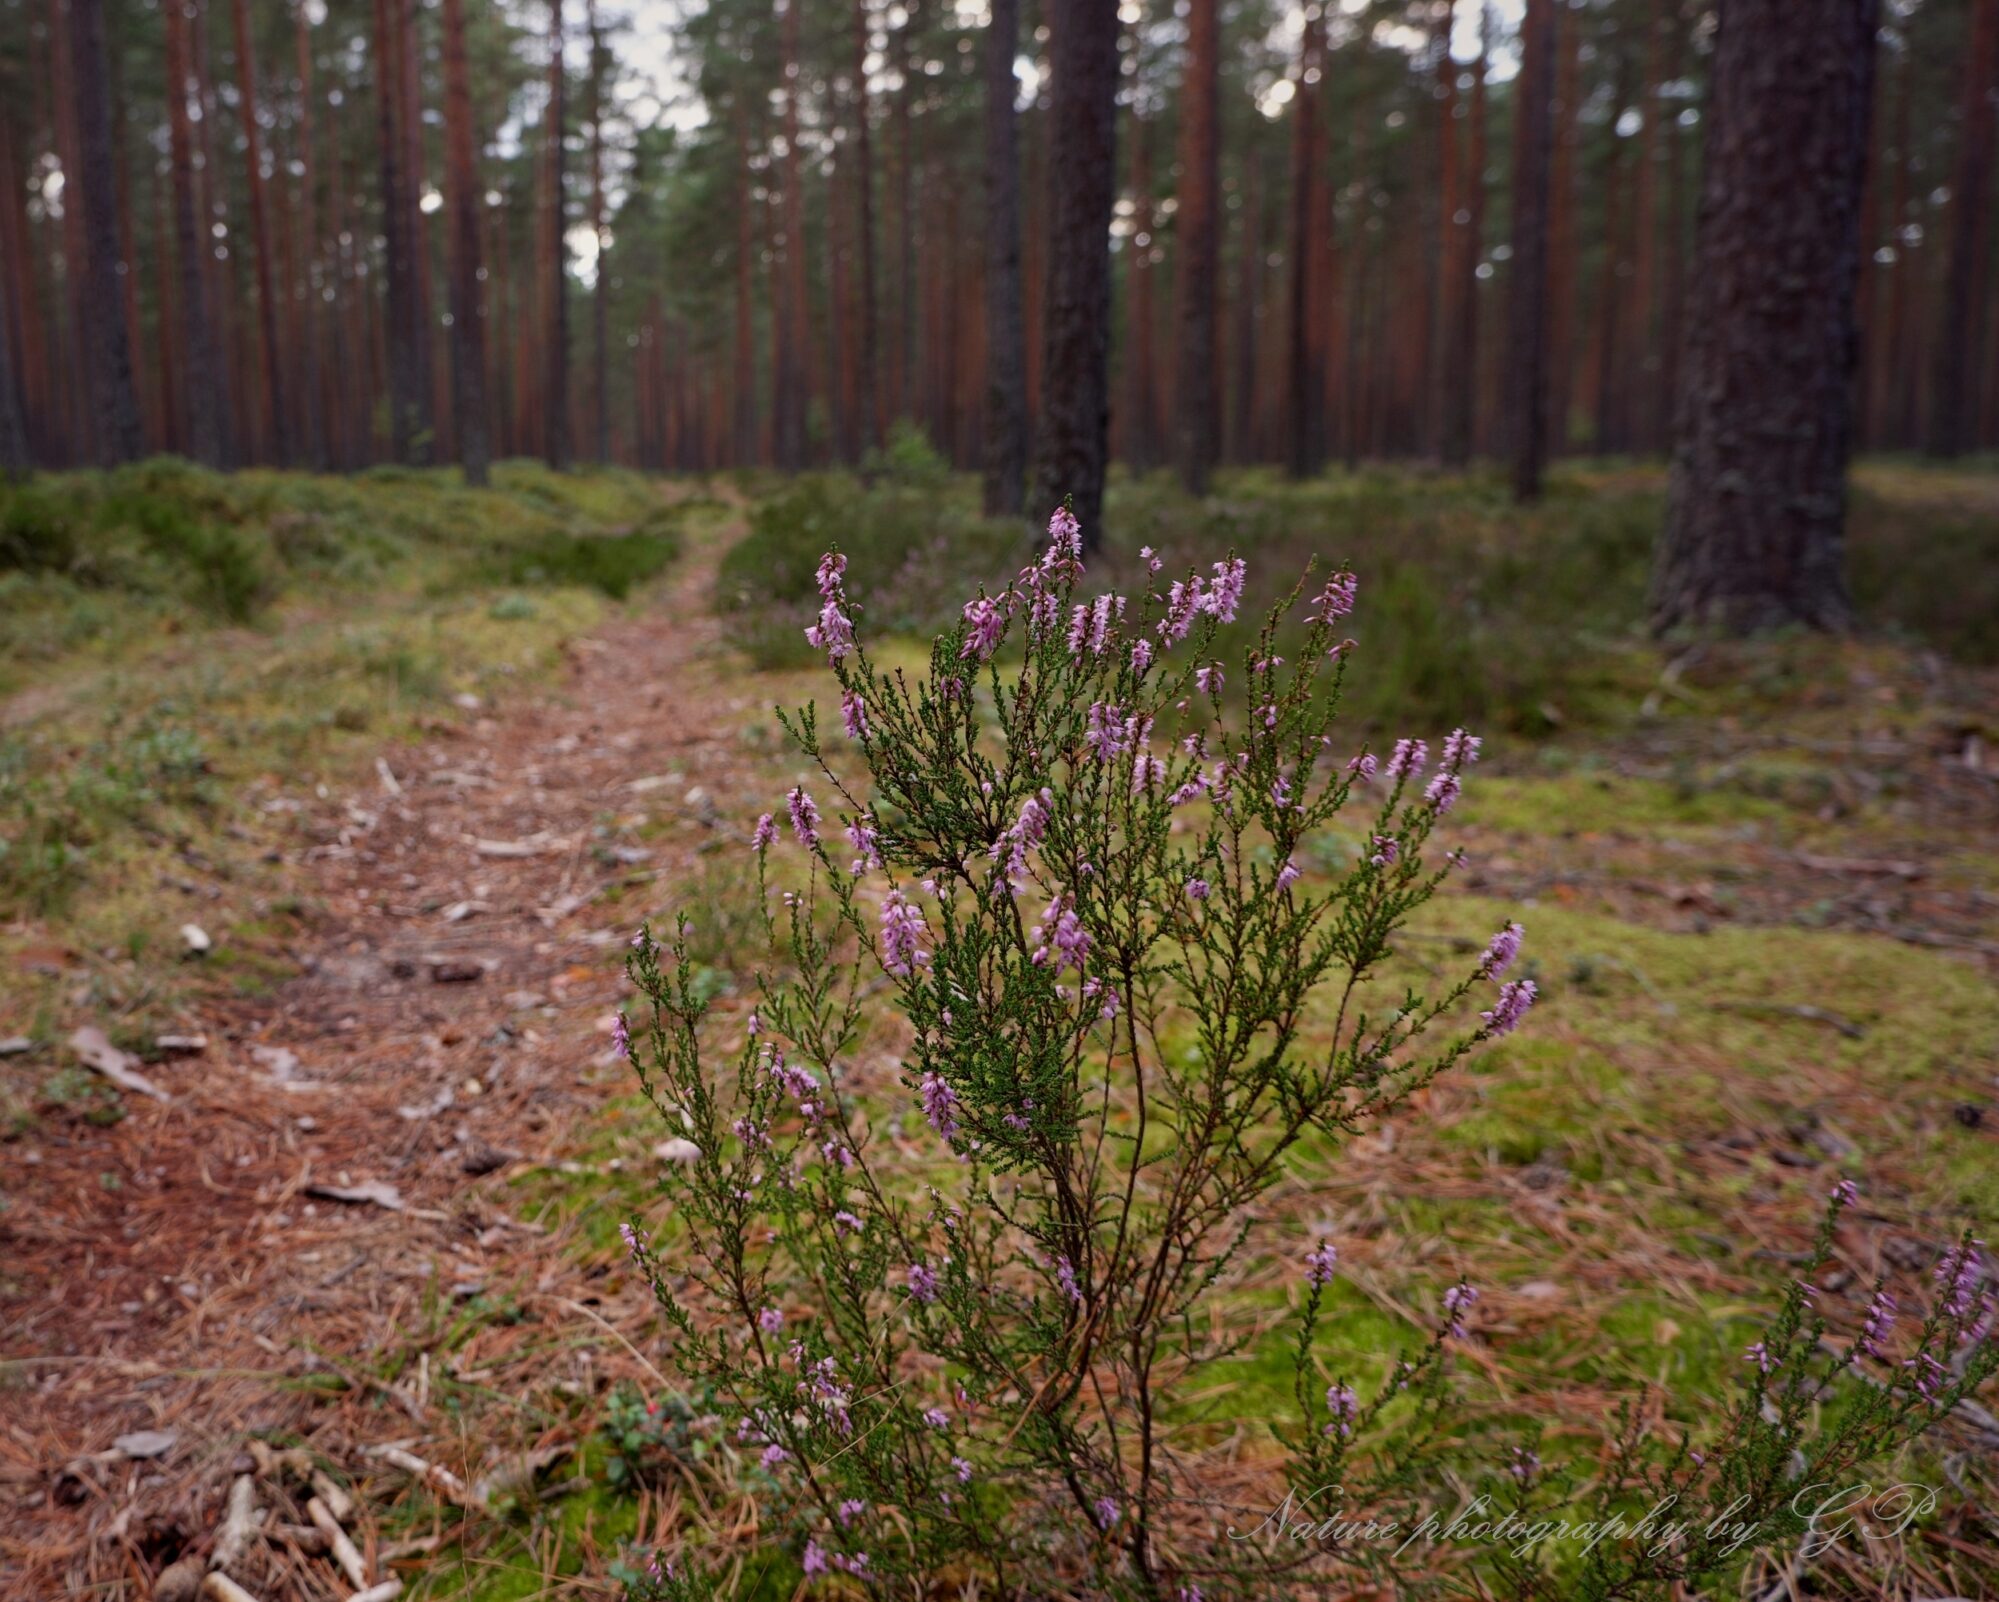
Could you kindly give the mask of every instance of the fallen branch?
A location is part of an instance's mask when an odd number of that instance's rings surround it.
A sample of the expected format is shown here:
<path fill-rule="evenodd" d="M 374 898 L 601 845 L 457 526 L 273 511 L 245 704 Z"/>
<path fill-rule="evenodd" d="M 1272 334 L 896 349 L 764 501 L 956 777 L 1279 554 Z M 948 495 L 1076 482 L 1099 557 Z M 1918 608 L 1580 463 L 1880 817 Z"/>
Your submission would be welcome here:
<path fill-rule="evenodd" d="M 392 1577 L 364 1591 L 358 1591 L 348 1598 L 348 1602 L 391 1602 L 401 1594 L 404 1585 L 399 1578 Z"/>
<path fill-rule="evenodd" d="M 250 1474 L 241 1474 L 234 1479 L 228 1497 L 225 1518 L 218 1532 L 211 1556 L 211 1568 L 227 1569 L 239 1562 L 260 1532 L 255 1499 L 255 1482 Z"/>
<path fill-rule="evenodd" d="M 205 1577 L 200 1594 L 212 1602 L 259 1602 L 258 1598 L 245 1590 L 219 1571 L 212 1571 Z"/>
<path fill-rule="evenodd" d="M 393 1446 L 379 1446 L 370 1449 L 372 1455 L 415 1476 L 447 1499 L 469 1510 L 483 1512 L 490 1511 L 487 1499 L 480 1489 L 470 1486 L 449 1470 L 429 1462 L 402 1448 Z"/>
<path fill-rule="evenodd" d="M 315 1495 L 307 1502 L 307 1513 L 312 1522 L 326 1538 L 332 1556 L 357 1590 L 366 1590 L 368 1583 L 365 1564 L 360 1553 L 324 1502 Z"/>

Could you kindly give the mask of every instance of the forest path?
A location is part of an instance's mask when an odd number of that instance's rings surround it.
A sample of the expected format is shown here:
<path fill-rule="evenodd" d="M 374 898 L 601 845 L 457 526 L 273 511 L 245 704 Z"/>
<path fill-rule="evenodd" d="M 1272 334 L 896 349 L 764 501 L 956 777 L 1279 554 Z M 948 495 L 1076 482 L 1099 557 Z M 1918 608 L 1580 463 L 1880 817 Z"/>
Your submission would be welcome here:
<path fill-rule="evenodd" d="M 373 783 L 305 801 L 294 878 L 310 909 L 294 976 L 268 997 L 205 1015 L 207 1052 L 151 1071 L 172 1100 L 131 1095 L 116 1127 L 34 1145 L 41 1178 L 7 1221 L 11 1307 L 0 1371 L 17 1395 L 0 1424 L 0 1593 L 150 1595 L 149 1577 L 179 1550 L 206 1551 L 247 1432 L 300 1439 L 350 1474 L 409 1478 L 366 1457 L 367 1446 L 391 1438 L 471 1481 L 504 1453 L 567 1437 L 537 1397 L 644 1371 L 614 1323 L 644 1329 L 644 1304 L 605 1292 L 606 1254 L 564 1249 L 590 1219 L 546 1229 L 518 1219 L 542 1168 L 554 1179 L 603 1142 L 606 1104 L 632 1090 L 628 1067 L 608 1050 L 625 943 L 643 908 L 676 907 L 688 871 L 759 794 L 739 735 L 757 693 L 735 670 L 707 602 L 717 565 L 741 521 L 689 519 L 688 549 L 645 601 L 565 651 L 566 665 L 501 707 L 460 709 L 417 742 L 382 750 Z M 263 1597 L 346 1596 L 351 1590 L 325 1560 L 267 1540 Z M 146 1429 L 178 1432 L 163 1456 L 127 1459 L 113 1440 Z M 354 1534 L 372 1553 L 380 1532 L 364 1495 Z"/>

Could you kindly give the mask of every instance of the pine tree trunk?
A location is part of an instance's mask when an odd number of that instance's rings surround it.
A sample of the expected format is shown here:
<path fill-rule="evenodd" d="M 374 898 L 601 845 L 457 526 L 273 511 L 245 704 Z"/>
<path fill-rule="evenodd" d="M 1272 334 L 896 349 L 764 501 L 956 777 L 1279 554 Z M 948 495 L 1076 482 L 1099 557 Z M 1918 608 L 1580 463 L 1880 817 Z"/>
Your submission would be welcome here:
<path fill-rule="evenodd" d="M 1576 173 L 1581 136 L 1580 110 L 1584 99 L 1580 63 L 1582 20 L 1567 0 L 1556 0 L 1558 56 L 1554 97 L 1548 212 L 1547 325 L 1548 396 L 1546 430 L 1548 455 L 1559 456 L 1568 451 L 1576 380 L 1579 268 Z M 1516 152 L 1519 129 L 1516 117 Z"/>
<path fill-rule="evenodd" d="M 290 459 L 285 396 L 281 370 L 276 300 L 265 183 L 261 163 L 261 133 L 257 122 L 255 66 L 249 26 L 247 0 L 233 0 L 233 20 L 237 60 L 238 98 L 245 145 L 246 174 L 255 261 L 261 350 L 262 402 L 270 432 L 271 454 L 279 466 L 287 465 Z"/>
<path fill-rule="evenodd" d="M 984 48 L 986 253 L 984 294 L 987 348 L 987 381 L 983 507 L 987 516 L 1018 516 L 1023 509 L 1028 442 L 1025 388 L 1025 348 L 1016 70 L 1019 0 L 990 0 L 991 14 Z"/>
<path fill-rule="evenodd" d="M 783 233 L 782 259 L 775 288 L 776 328 L 772 401 L 776 466 L 794 471 L 805 467 L 807 410 L 805 215 L 800 140 L 799 98 L 803 79 L 799 56 L 800 0 L 786 0 L 781 30 L 782 127 L 785 147 L 779 166 L 779 220 Z"/>
<path fill-rule="evenodd" d="M 26 478 L 31 466 L 25 423 L 25 410 L 19 376 L 13 354 L 12 306 L 0 307 L 0 479 L 15 481 Z"/>
<path fill-rule="evenodd" d="M 1539 496 L 1547 452 L 1548 394 L 1548 216 L 1551 125 L 1550 91 L 1554 60 L 1556 19 L 1554 0 L 1528 0 L 1523 26 L 1522 64 L 1515 91 L 1516 100 L 1511 271 L 1510 343 L 1513 491 L 1517 501 L 1531 501 Z"/>
<path fill-rule="evenodd" d="M 1953 459 L 1973 444 L 1976 407 L 1970 376 L 1982 344 L 1985 303 L 1987 224 L 1992 184 L 1995 95 L 1999 95 L 1999 0 L 1973 0 L 1970 42 L 1965 57 L 1956 170 L 1950 193 L 1951 233 L 1944 288 L 1939 308 L 1927 449 L 1931 456 Z"/>
<path fill-rule="evenodd" d="M 395 19 L 396 0 L 374 0 L 381 208 L 387 268 L 385 341 L 388 355 L 390 450 L 396 463 L 412 463 L 416 458 L 420 410 L 419 372 L 415 348 L 414 277 L 403 192 L 406 180 L 400 106 L 399 33 Z"/>
<path fill-rule="evenodd" d="M 1134 472 L 1142 474 L 1155 463 L 1155 420 L 1157 377 L 1153 337 L 1155 312 L 1150 255 L 1155 246 L 1149 122 L 1134 112 L 1131 131 L 1132 158 L 1131 177 L 1133 208 L 1127 275 L 1127 323 L 1125 456 Z"/>
<path fill-rule="evenodd" d="M 1049 229 L 1042 400 L 1035 513 L 1040 516 L 1070 496 L 1088 548 L 1100 545 L 1108 434 L 1108 365 L 1111 294 L 1109 231 L 1114 204 L 1116 101 L 1119 65 L 1117 8 L 1103 0 L 1064 0 L 1052 14 L 1047 207 Z"/>
<path fill-rule="evenodd" d="M 561 472 L 570 466 L 569 373 L 564 137 L 565 133 L 565 88 L 563 0 L 551 0 L 549 43 L 549 97 L 546 126 L 548 188 L 543 285 L 546 298 L 545 395 L 545 459 L 550 467 Z"/>
<path fill-rule="evenodd" d="M 179 0 L 163 0 L 174 218 L 179 277 L 180 346 L 185 366 L 183 389 L 188 451 L 195 460 L 214 467 L 228 466 L 229 421 L 226 412 L 228 392 L 209 302 L 205 260 L 207 234 L 199 211 L 194 178 L 194 144 L 187 99 L 192 88 L 186 6 Z"/>
<path fill-rule="evenodd" d="M 480 279 L 482 262 L 481 205 L 462 0 L 443 0 L 442 10 L 447 150 L 447 181 L 451 226 L 452 366 L 456 447 L 467 484 L 478 488 L 487 484 L 490 454 L 486 393 L 486 323 Z"/>
<path fill-rule="evenodd" d="M 734 465 L 745 466 L 758 460 L 758 422 L 755 385 L 752 269 L 755 256 L 754 221 L 750 192 L 750 143 L 739 109 L 737 116 L 737 148 L 735 208 L 737 223 L 735 278 L 733 367 Z"/>
<path fill-rule="evenodd" d="M 598 26 L 595 0 L 586 0 L 586 16 L 590 47 L 591 195 L 591 227 L 598 246 L 592 292 L 593 341 L 595 353 L 593 391 L 594 459 L 601 464 L 610 462 L 608 379 L 607 280 L 605 208 L 603 173 L 603 73 L 607 54 Z"/>
<path fill-rule="evenodd" d="M 143 453 L 144 441 L 125 320 L 116 309 L 123 305 L 118 270 L 120 258 L 103 0 L 69 0 L 74 107 L 81 164 L 78 175 L 85 251 L 82 276 L 89 307 L 83 322 L 84 357 L 97 459 L 108 465 L 134 460 Z"/>
<path fill-rule="evenodd" d="M 1292 478 L 1310 478 L 1321 467 L 1323 444 L 1318 426 L 1318 398 L 1323 390 L 1318 367 L 1318 331 L 1313 313 L 1314 262 L 1323 221 L 1317 174 L 1319 154 L 1316 83 L 1323 70 L 1323 22 L 1317 9 L 1308 10 L 1302 36 L 1296 92 L 1292 99 L 1291 201 L 1292 213 L 1289 247 L 1290 312 L 1286 396 L 1288 431 L 1286 462 Z"/>
<path fill-rule="evenodd" d="M 1839 629 L 1850 617 L 1841 564 L 1857 331 L 1853 320 L 1860 206 L 1874 65 L 1877 0 L 1822 0 L 1811 28 L 1800 28 L 1790 0 L 1725 0 L 1715 43 L 1706 125 L 1707 150 L 1688 331 L 1687 370 L 1665 525 L 1653 581 L 1653 624 L 1745 631 L 1790 624 Z"/>
<path fill-rule="evenodd" d="M 1446 466 L 1464 467 L 1474 448 L 1475 400 L 1479 389 L 1477 269 L 1483 248 L 1486 144 L 1486 90 L 1491 12 L 1482 12 L 1480 52 L 1475 64 L 1467 131 L 1467 149 L 1458 184 L 1462 224 L 1453 222 L 1458 238 L 1450 262 L 1452 278 L 1447 288 L 1445 340 L 1449 355 L 1441 438 L 1441 456 Z"/>
<path fill-rule="evenodd" d="M 1178 243 L 1180 340 L 1175 385 L 1178 404 L 1177 459 L 1182 485 L 1190 495 L 1204 496 L 1219 447 L 1217 338 L 1219 262 L 1219 0 L 1189 0 L 1186 76 L 1178 109 L 1181 118 L 1180 169 L 1175 225 Z"/>
<path fill-rule="evenodd" d="M 866 67 L 868 51 L 868 0 L 853 0 L 852 63 L 856 146 L 857 192 L 858 305 L 856 395 L 858 447 L 864 453 L 880 441 L 877 258 L 872 141 Z M 998 3 L 1017 9 L 1018 0 L 996 0 L 994 15 L 997 27 Z"/>
<path fill-rule="evenodd" d="M 324 413 L 320 393 L 321 298 L 314 277 L 314 267 L 322 264 L 316 189 L 319 174 L 314 142 L 314 104 L 311 26 L 305 0 L 295 0 L 294 17 L 299 103 L 297 154 L 301 169 L 297 181 L 300 242 L 298 276 L 293 290 L 299 308 L 297 354 L 300 393 L 301 457 L 308 467 L 325 468 L 328 459 Z"/>

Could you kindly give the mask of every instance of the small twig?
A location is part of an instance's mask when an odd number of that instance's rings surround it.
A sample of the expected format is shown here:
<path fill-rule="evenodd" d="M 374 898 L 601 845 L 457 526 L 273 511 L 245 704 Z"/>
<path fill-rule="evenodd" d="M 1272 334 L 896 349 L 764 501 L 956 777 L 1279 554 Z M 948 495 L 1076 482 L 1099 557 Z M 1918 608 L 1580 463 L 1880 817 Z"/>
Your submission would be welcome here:
<path fill-rule="evenodd" d="M 259 1531 L 256 1513 L 254 1478 L 247 1473 L 236 1477 L 229 1492 L 225 1519 L 218 1532 L 211 1559 L 213 1568 L 225 1569 L 233 1566 L 240 1560 Z"/>
<path fill-rule="evenodd" d="M 307 1502 L 307 1513 L 312 1522 L 326 1538 L 332 1557 L 358 1591 L 368 1588 L 366 1566 L 359 1551 L 323 1501 L 316 1495 Z"/>

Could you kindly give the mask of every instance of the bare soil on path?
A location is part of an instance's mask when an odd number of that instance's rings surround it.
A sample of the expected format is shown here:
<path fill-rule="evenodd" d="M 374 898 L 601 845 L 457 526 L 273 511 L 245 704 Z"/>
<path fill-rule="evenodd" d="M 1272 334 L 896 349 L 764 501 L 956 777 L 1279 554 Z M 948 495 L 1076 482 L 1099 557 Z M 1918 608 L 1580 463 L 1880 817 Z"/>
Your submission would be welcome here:
<path fill-rule="evenodd" d="M 462 708 L 419 743 L 384 750 L 371 786 L 307 796 L 297 815 L 296 883 L 312 908 L 292 978 L 267 998 L 206 1017 L 207 1050 L 150 1072 L 172 1099 L 132 1097 L 115 1128 L 44 1129 L 8 1151 L 38 1172 L 1 1216 L 0 1596 L 152 1595 L 156 1576 L 179 1556 L 205 1554 L 250 1434 L 299 1440 L 360 1484 L 349 1526 L 372 1583 L 393 1572 L 371 1489 L 391 1499 L 411 1475 L 370 1452 L 387 1441 L 472 1483 L 516 1453 L 575 1441 L 529 1393 L 591 1394 L 646 1367 L 621 1325 L 643 1340 L 644 1305 L 618 1286 L 614 1265 L 519 1217 L 523 1177 L 601 1141 L 603 1110 L 633 1084 L 609 1046 L 629 917 L 606 905 L 669 906 L 690 867 L 752 803 L 739 737 L 755 691 L 734 678 L 706 600 L 727 531 L 710 526 L 648 600 L 567 652 L 567 669 L 503 706 Z M 233 1569 L 269 1598 L 345 1596 L 356 1590 L 303 1531 Z M 299 1520 L 309 1492 L 263 1464 L 255 1492 L 273 1522 Z M 459 1309 L 508 1308 L 467 1342 L 443 1339 Z"/>

